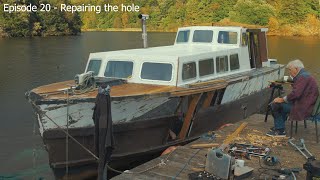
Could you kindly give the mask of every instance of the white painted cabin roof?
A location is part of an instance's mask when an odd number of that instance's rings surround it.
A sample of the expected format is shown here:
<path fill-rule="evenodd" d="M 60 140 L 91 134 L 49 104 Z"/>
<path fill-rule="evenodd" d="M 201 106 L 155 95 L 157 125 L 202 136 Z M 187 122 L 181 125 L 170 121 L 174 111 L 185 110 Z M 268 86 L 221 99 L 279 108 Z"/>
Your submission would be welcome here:
<path fill-rule="evenodd" d="M 247 71 L 251 69 L 250 64 L 248 46 L 246 45 L 242 45 L 241 39 L 243 32 L 245 34 L 248 29 L 241 27 L 227 27 L 205 26 L 193 26 L 191 27 L 187 27 L 179 28 L 173 45 L 169 46 L 165 46 L 144 48 L 112 51 L 92 53 L 90 55 L 89 60 L 101 60 L 101 67 L 99 70 L 98 76 L 104 76 L 104 74 L 108 61 L 130 61 L 134 62 L 133 71 L 132 75 L 128 81 L 134 83 L 140 83 L 162 85 L 181 86 L 192 83 L 197 82 L 210 80 L 219 77 L 242 72 Z M 144 62 L 167 63 L 172 65 L 172 74 L 171 81 L 144 79 L 141 78 L 142 67 Z M 206 59 L 212 59 L 214 71 L 210 74 L 201 76 L 199 74 L 199 61 Z M 196 63 L 196 77 L 192 78 L 182 79 L 183 65 L 188 63 Z M 196 30 L 203 30 L 205 33 L 208 29 L 213 31 L 212 36 L 208 35 L 210 42 L 198 40 L 194 40 L 193 38 L 195 34 L 199 35 Z M 217 57 L 222 58 L 227 57 L 228 64 L 227 65 L 228 70 L 217 71 Z M 230 65 L 230 54 L 237 54 L 239 59 L 239 68 L 231 70 Z M 230 41 L 223 43 L 223 34 L 226 33 L 231 32 L 233 37 L 233 42 Z M 182 34 L 185 40 L 180 41 L 179 32 L 183 33 L 187 33 L 187 35 Z M 262 31 L 267 31 L 267 29 L 259 29 Z M 89 62 L 88 60 L 86 71 L 88 67 Z M 202 38 L 206 38 L 208 36 L 203 36 Z M 179 38 L 179 42 L 177 42 L 178 36 Z"/>
<path fill-rule="evenodd" d="M 105 52 L 91 53 L 91 57 L 98 57 L 103 58 L 107 56 L 108 56 L 108 58 L 116 56 L 122 56 L 133 57 L 140 56 L 138 57 L 149 56 L 156 56 L 158 60 L 161 57 L 166 57 L 166 58 L 170 57 L 177 60 L 178 57 L 190 56 L 194 55 L 198 55 L 203 53 L 214 52 L 223 51 L 221 50 L 237 49 L 237 47 L 233 46 L 226 47 L 216 46 L 212 46 L 212 44 L 192 44 L 194 45 L 186 44 L 179 44 L 177 45 L 166 46 L 156 47 L 137 49 L 123 50 L 121 50 Z"/>
<path fill-rule="evenodd" d="M 190 30 L 190 38 L 189 42 L 185 43 L 174 43 L 174 45 L 169 46 L 165 46 L 144 48 L 124 50 L 111 51 L 105 52 L 91 53 L 89 58 L 105 58 L 107 55 L 109 59 L 112 56 L 121 58 L 122 57 L 138 57 L 142 58 L 145 56 L 150 57 L 154 57 L 158 59 L 164 58 L 168 59 L 169 58 L 176 61 L 178 57 L 192 56 L 197 55 L 204 53 L 220 52 L 224 50 L 236 49 L 239 48 L 239 43 L 240 39 L 238 39 L 238 44 L 221 44 L 217 43 L 217 37 L 219 31 L 223 31 L 238 32 L 238 37 L 241 32 L 246 30 L 246 28 L 239 27 L 235 27 L 229 26 L 231 27 L 207 26 L 193 26 L 189 27 L 183 27 L 178 29 L 178 33 L 181 30 L 186 30 L 186 29 Z M 191 42 L 191 39 L 195 30 L 210 30 L 214 31 L 212 43 L 199 43 Z"/>

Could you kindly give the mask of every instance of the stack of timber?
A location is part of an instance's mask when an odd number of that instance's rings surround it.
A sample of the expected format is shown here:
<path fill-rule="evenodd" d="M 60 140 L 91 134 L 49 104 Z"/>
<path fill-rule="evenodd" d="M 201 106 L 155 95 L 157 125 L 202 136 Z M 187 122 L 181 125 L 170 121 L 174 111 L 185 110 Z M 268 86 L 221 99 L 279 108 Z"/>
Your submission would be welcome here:
<path fill-rule="evenodd" d="M 161 156 L 137 167 L 128 171 L 130 173 L 123 173 L 111 179 L 189 179 L 188 174 L 198 171 L 202 171 L 204 170 L 208 148 L 217 148 L 226 142 L 229 143 L 242 143 L 251 144 L 257 146 L 262 146 L 271 148 L 271 155 L 277 157 L 283 168 L 302 168 L 301 172 L 296 174 L 296 179 L 305 179 L 306 175 L 306 171 L 303 168 L 303 164 L 306 163 L 306 159 L 290 145 L 288 145 L 288 137 L 280 138 L 268 137 L 264 135 L 273 125 L 273 120 L 271 116 L 265 124 L 264 120 L 264 115 L 259 114 L 255 114 L 242 121 L 235 124 L 225 126 L 221 129 L 215 131 L 215 139 L 207 138 L 214 133 L 210 132 L 197 140 L 184 146 L 178 146 L 170 153 Z M 320 158 L 320 152 L 319 150 L 320 144 L 316 144 L 314 128 L 310 121 L 306 130 L 301 121 L 297 134 L 293 133 L 293 137 L 296 139 L 304 138 L 307 149 L 318 159 Z M 262 162 L 262 159 L 259 163 L 259 157 L 252 157 L 251 160 L 243 159 L 245 161 L 245 165 L 254 168 L 253 174 L 247 179 L 265 179 L 263 178 L 271 179 L 272 175 L 276 175 L 276 172 L 268 171 L 263 172 L 264 170 L 260 167 L 273 168 L 280 168 L 279 166 L 269 167 Z M 244 122 L 249 124 L 235 137 L 231 137 Z M 287 126 L 287 130 L 291 129 L 288 121 Z"/>

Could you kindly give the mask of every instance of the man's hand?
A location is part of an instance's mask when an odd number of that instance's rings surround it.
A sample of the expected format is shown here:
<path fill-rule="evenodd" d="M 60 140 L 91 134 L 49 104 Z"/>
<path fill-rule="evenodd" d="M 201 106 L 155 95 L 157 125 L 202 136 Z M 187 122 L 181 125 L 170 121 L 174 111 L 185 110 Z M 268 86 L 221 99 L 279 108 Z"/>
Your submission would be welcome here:
<path fill-rule="evenodd" d="M 276 98 L 272 101 L 275 103 L 281 103 L 285 102 L 283 98 L 277 97 L 279 98 Z"/>

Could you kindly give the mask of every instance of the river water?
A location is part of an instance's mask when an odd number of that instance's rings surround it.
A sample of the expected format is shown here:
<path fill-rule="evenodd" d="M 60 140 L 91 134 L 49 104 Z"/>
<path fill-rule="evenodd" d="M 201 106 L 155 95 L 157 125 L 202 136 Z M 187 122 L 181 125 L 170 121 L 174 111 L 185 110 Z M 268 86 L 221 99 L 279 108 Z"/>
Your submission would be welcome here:
<path fill-rule="evenodd" d="M 142 47 L 141 33 L 135 32 L 84 32 L 80 36 L 19 38 L 9 39 L 0 39 L 0 118 L 1 122 L 0 129 L 0 178 L 24 179 L 37 178 L 53 179 L 53 175 L 48 164 L 47 154 L 43 147 L 42 141 L 39 135 L 33 112 L 24 95 L 26 91 L 41 85 L 66 80 L 73 79 L 75 74 L 83 72 L 90 52 L 108 51 L 126 49 L 138 48 Z M 306 69 L 310 71 L 319 81 L 320 77 L 320 39 L 313 38 L 281 37 L 268 37 L 269 58 L 278 59 L 278 62 L 284 64 L 293 59 L 299 58 L 305 63 Z M 148 33 L 149 46 L 171 45 L 174 41 L 175 33 Z"/>

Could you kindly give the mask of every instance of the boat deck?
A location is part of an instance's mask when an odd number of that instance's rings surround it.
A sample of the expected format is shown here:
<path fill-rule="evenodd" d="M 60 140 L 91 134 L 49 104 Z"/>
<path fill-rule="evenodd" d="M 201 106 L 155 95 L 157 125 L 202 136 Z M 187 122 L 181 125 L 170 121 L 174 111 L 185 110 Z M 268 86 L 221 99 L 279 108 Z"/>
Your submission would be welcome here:
<path fill-rule="evenodd" d="M 244 120 L 232 125 L 223 128 L 215 132 L 216 135 L 214 139 L 202 138 L 184 146 L 179 146 L 171 153 L 159 157 L 130 170 L 131 174 L 125 173 L 119 175 L 113 178 L 115 180 L 122 179 L 188 179 L 188 174 L 204 169 L 208 148 L 196 149 L 191 148 L 191 144 L 213 143 L 222 144 L 223 141 L 239 127 L 241 123 L 246 122 L 248 123 L 247 127 L 234 139 L 233 143 L 241 143 L 252 144 L 258 146 L 262 146 L 271 148 L 271 155 L 278 158 L 282 168 L 302 168 L 301 172 L 295 174 L 297 179 L 305 179 L 306 175 L 306 171 L 303 168 L 303 164 L 306 163 L 306 159 L 288 143 L 289 132 L 287 133 L 287 137 L 275 138 L 265 136 L 265 134 L 273 124 L 273 118 L 269 115 L 268 122 L 264 123 L 264 115 L 259 114 L 255 114 Z M 303 126 L 303 122 L 298 123 L 298 134 L 293 133 L 293 137 L 296 139 L 304 138 L 307 149 L 316 157 L 320 158 L 320 143 L 316 144 L 314 123 L 307 121 L 308 126 L 306 130 Z M 254 168 L 252 175 L 246 179 L 270 179 L 274 175 L 280 175 L 277 172 L 270 170 L 263 169 L 262 167 L 269 168 L 280 168 L 280 165 L 272 166 L 265 165 L 262 161 L 259 164 L 259 158 L 251 156 L 251 160 L 244 159 L 245 165 Z M 290 130 L 290 124 L 287 122 L 287 129 Z"/>
<path fill-rule="evenodd" d="M 190 84 L 189 87 L 181 87 L 160 85 L 142 84 L 137 84 L 131 83 L 118 85 L 111 88 L 111 97 L 114 98 L 119 97 L 142 96 L 148 95 L 167 96 L 181 96 L 199 93 L 200 92 L 206 92 L 226 87 L 229 84 L 234 82 L 247 80 L 255 76 L 270 73 L 270 71 L 278 71 L 280 68 L 274 68 L 266 67 L 261 69 L 253 69 L 249 71 L 244 72 L 226 76 L 203 82 Z M 40 96 L 44 100 L 63 100 L 67 98 L 66 89 L 72 87 L 70 86 L 75 86 L 75 82 L 72 80 L 67 81 L 54 83 L 38 87 L 32 90 L 32 92 Z M 71 99 L 95 98 L 97 94 L 97 88 L 92 90 L 84 93 L 78 93 L 74 94 L 69 97 Z M 279 66 L 282 68 L 284 66 Z"/>

